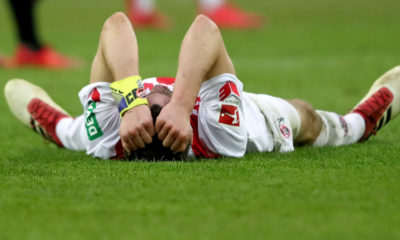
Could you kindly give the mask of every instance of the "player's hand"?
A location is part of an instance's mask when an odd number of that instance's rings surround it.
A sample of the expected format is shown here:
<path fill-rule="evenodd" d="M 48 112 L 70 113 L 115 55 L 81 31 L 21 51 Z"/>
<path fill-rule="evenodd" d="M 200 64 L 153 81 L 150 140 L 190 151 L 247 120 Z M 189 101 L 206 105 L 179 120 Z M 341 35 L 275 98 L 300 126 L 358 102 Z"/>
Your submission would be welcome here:
<path fill-rule="evenodd" d="M 192 138 L 192 132 L 190 124 L 190 115 L 180 106 L 172 103 L 168 103 L 161 111 L 157 119 L 155 127 L 159 139 L 163 141 L 163 146 L 168 147 L 175 153 L 184 151 Z"/>
<path fill-rule="evenodd" d="M 123 148 L 129 153 L 140 148 L 144 148 L 146 143 L 147 144 L 151 143 L 155 132 L 154 129 L 153 119 L 149 107 L 146 105 L 139 105 L 129 110 L 124 114 L 121 122 L 120 129 L 119 133 L 121 138 Z"/>

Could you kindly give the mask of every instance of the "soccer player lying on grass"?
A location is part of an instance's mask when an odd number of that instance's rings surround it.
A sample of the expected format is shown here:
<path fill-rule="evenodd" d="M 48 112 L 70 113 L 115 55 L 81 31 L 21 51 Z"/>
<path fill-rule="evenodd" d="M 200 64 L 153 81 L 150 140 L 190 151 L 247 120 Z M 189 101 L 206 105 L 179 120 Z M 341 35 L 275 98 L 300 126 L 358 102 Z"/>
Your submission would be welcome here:
<path fill-rule="evenodd" d="M 139 76 L 138 57 L 138 48 L 135 35 L 127 17 L 121 13 L 116 13 L 105 22 L 101 35 L 98 50 L 93 62 L 90 83 L 80 91 L 79 96 L 84 109 L 84 114 L 74 119 L 66 114 L 42 89 L 23 80 L 10 80 L 5 88 L 6 97 L 12 111 L 21 121 L 58 145 L 73 150 L 85 150 L 87 154 L 104 159 L 129 157 L 133 159 L 140 158 L 155 159 L 185 158 L 187 149 L 189 156 L 212 158 L 222 156 L 241 157 L 248 152 L 293 151 L 295 145 L 332 146 L 346 145 L 366 140 L 399 113 L 400 67 L 393 68 L 376 81 L 366 96 L 349 114 L 342 116 L 331 112 L 315 110 L 307 103 L 301 100 L 285 100 L 267 95 L 244 92 L 242 83 L 235 75 L 235 70 L 218 29 L 212 21 L 201 15 L 196 18 L 184 38 L 181 47 L 176 78 L 152 78 L 141 81 Z"/>

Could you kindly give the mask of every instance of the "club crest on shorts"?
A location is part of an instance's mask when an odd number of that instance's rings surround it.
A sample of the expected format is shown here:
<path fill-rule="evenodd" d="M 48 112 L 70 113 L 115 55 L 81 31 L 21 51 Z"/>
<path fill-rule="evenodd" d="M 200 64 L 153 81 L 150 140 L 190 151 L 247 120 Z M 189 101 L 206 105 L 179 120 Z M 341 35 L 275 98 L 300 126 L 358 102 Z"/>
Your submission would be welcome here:
<path fill-rule="evenodd" d="M 240 126 L 239 111 L 237 106 L 231 105 L 225 105 L 223 104 L 221 108 L 221 110 L 219 118 L 219 123 L 221 123 L 233 126 Z"/>
<path fill-rule="evenodd" d="M 284 138 L 289 138 L 291 135 L 290 129 L 284 124 L 285 119 L 282 117 L 280 118 L 277 119 L 277 120 L 279 127 L 281 133 Z"/>

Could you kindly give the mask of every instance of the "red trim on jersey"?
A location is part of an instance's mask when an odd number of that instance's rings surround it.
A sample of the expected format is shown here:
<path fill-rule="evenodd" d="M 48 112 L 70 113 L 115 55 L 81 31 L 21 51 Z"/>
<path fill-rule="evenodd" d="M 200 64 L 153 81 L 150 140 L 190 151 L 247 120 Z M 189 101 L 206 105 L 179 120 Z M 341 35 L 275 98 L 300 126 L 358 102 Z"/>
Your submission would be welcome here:
<path fill-rule="evenodd" d="M 116 145 L 115 146 L 116 156 L 115 156 L 111 159 L 123 159 L 124 157 L 124 151 L 123 149 L 121 140 L 120 139 Z"/>
<path fill-rule="evenodd" d="M 98 88 L 94 88 L 89 96 L 89 99 L 90 97 L 93 101 L 97 102 L 100 102 L 100 94 L 98 90 L 96 89 Z"/>
<path fill-rule="evenodd" d="M 158 83 L 163 84 L 170 85 L 174 84 L 175 80 L 175 78 L 167 77 L 157 77 L 156 79 Z"/>
<path fill-rule="evenodd" d="M 201 140 L 199 136 L 198 127 L 198 114 L 200 103 L 200 97 L 197 97 L 195 106 L 194 107 L 194 113 L 192 113 L 190 117 L 190 121 L 193 132 L 193 136 L 192 145 L 191 147 L 196 157 L 214 158 L 218 158 L 219 156 L 218 154 L 213 152 L 207 148 L 203 142 Z"/>

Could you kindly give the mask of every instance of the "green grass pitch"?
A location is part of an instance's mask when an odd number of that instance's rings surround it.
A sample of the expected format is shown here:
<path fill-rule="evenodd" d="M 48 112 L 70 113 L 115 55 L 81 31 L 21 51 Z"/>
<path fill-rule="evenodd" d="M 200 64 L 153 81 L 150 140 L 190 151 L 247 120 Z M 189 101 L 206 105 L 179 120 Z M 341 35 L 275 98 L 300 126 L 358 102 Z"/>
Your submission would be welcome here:
<path fill-rule="evenodd" d="M 0 239 L 266 239 L 400 239 L 400 120 L 394 121 L 368 142 L 347 147 L 303 148 L 288 154 L 251 154 L 241 159 L 198 160 L 187 162 L 121 162 L 97 160 L 78 152 L 70 152 L 45 143 L 41 138 L 22 126 L 10 113 L 2 93 L 0 101 Z M 311 0 L 307 1 L 287 0 L 236 0 L 240 5 L 268 16 L 269 22 L 265 29 L 254 31 L 223 31 L 223 36 L 246 91 L 267 93 L 286 98 L 302 98 L 313 104 L 315 108 L 330 110 L 344 114 L 364 95 L 374 80 L 388 69 L 400 63 L 400 2 L 396 0 Z M 38 11 L 40 32 L 44 39 L 63 52 L 83 58 L 87 63 L 83 69 L 70 71 L 47 71 L 28 68 L 15 70 L 0 69 L 0 85 L 2 89 L 8 79 L 17 77 L 29 80 L 45 88 L 57 102 L 73 115 L 81 114 L 82 110 L 76 93 L 88 82 L 91 60 L 96 50 L 98 37 L 104 20 L 115 11 L 123 10 L 122 0 L 104 1 L 103 0 L 41 1 Z M 161 9 L 175 18 L 175 28 L 168 32 L 138 31 L 142 76 L 173 76 L 176 70 L 179 44 L 194 15 L 195 2 L 190 0 L 158 1 Z M 0 53 L 11 55 L 15 39 L 10 15 L 5 1 L 0 1 Z"/>

